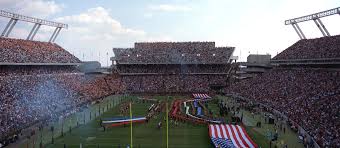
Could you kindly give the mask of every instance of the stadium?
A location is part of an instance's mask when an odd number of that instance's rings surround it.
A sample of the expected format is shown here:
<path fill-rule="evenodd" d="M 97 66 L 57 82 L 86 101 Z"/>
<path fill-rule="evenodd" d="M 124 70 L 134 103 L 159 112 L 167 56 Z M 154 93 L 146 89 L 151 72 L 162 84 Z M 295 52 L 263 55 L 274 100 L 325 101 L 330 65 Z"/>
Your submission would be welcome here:
<path fill-rule="evenodd" d="M 326 147 L 340 147 L 340 35 L 331 36 L 319 18 L 340 14 L 340 7 L 306 16 L 285 21 L 285 25 L 292 25 L 300 39 L 272 58 L 265 55 L 249 55 L 247 62 L 238 62 L 234 52 L 237 47 L 226 46 L 222 47 L 216 46 L 214 41 L 152 42 L 136 42 L 129 48 L 112 47 L 113 55 L 110 68 L 102 68 L 95 62 L 82 61 L 55 41 L 62 29 L 68 29 L 66 24 L 45 20 L 1 10 L 0 15 L 9 20 L 2 33 L 0 39 L 0 147 L 36 148 L 85 147 L 137 147 L 156 148 L 163 147 L 188 148 L 192 147 L 201 148 L 214 147 L 218 148 L 241 147 L 257 148 L 262 147 Z M 314 21 L 324 36 L 319 38 L 307 39 L 298 24 L 305 21 Z M 17 22 L 34 23 L 33 27 L 26 39 L 8 37 Z M 34 38 L 41 25 L 56 28 L 48 42 L 36 41 Z"/>

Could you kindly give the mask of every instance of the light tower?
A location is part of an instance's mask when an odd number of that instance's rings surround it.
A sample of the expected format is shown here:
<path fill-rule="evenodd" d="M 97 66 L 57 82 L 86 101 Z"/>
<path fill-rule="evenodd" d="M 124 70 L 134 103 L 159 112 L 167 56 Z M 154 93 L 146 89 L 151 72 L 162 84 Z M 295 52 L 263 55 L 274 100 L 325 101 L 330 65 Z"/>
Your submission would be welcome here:
<path fill-rule="evenodd" d="M 55 27 L 55 29 L 49 40 L 49 42 L 54 42 L 59 34 L 62 28 L 68 29 L 68 25 L 67 24 L 59 23 L 51 21 L 41 19 L 32 17 L 26 16 L 19 14 L 9 12 L 2 10 L 0 10 L 0 16 L 8 18 L 10 18 L 10 19 L 6 26 L 1 34 L 1 37 L 8 37 L 14 27 L 18 21 L 22 21 L 32 23 L 34 23 L 34 25 L 27 37 L 26 39 L 29 40 L 33 40 L 34 38 L 34 37 L 42 25 L 51 26 L 51 27 Z"/>
<path fill-rule="evenodd" d="M 292 25 L 294 29 L 300 38 L 301 39 L 306 39 L 305 35 L 304 34 L 298 24 L 298 23 L 302 22 L 309 21 L 313 20 L 316 25 L 319 29 L 324 37 L 326 36 L 330 36 L 330 34 L 322 22 L 320 18 L 329 16 L 333 15 L 338 14 L 340 15 L 340 7 L 339 7 L 337 8 L 336 8 L 320 12 L 304 16 L 292 19 L 287 20 L 285 21 L 285 25 Z"/>

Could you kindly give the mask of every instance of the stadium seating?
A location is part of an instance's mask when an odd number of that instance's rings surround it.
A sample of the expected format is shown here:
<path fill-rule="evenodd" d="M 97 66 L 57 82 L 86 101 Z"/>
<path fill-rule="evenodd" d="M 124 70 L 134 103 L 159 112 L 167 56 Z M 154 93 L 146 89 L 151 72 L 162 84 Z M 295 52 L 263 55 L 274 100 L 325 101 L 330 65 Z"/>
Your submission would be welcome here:
<path fill-rule="evenodd" d="M 147 93 L 198 92 L 202 93 L 210 91 L 209 86 L 215 84 L 226 85 L 226 74 L 230 68 L 228 61 L 233 51 L 232 47 L 217 48 L 213 42 L 200 42 L 168 43 L 164 42 L 150 43 L 136 43 L 135 48 L 127 49 L 114 49 L 118 63 L 117 68 L 120 75 L 97 76 L 80 74 L 73 66 L 29 65 L 29 63 L 80 63 L 78 59 L 56 44 L 5 38 L 0 38 L 0 63 L 6 63 L 0 66 L 0 141 L 8 136 L 18 133 L 22 129 L 40 121 L 51 120 L 66 116 L 73 112 L 77 111 L 80 107 L 109 95 L 123 92 L 128 93 Z M 271 107 L 285 114 L 291 121 L 300 125 L 323 147 L 340 147 L 340 124 L 339 120 L 340 100 L 340 71 L 322 68 L 307 68 L 302 66 L 293 68 L 283 68 L 277 67 L 256 77 L 239 82 L 226 88 L 224 92 L 232 94 L 237 94 Z M 340 54 L 338 49 L 340 42 L 340 36 L 333 36 L 316 39 L 301 40 L 276 56 L 273 60 L 339 58 Z M 169 116 L 175 120 L 197 124 L 207 124 L 207 120 L 191 118 L 186 115 L 181 106 L 182 100 L 174 100 Z M 196 111 L 194 115 L 204 114 L 204 106 L 195 104 L 203 107 L 191 108 Z M 26 63 L 27 65 L 13 67 L 10 63 Z"/>
<path fill-rule="evenodd" d="M 0 118 L 6 120 L 0 120 L 0 128 L 1 136 L 6 136 L 10 134 L 16 133 L 20 130 L 37 122 L 43 120 L 57 119 L 76 110 L 83 105 L 112 94 L 118 93 L 123 88 L 119 86 L 119 81 L 116 79 L 109 76 L 96 78 L 89 78 L 82 74 L 48 74 L 44 75 L 35 75 L 13 76 L 4 76 L 0 77 L 0 90 L 2 94 L 0 97 L 0 109 L 1 107 Z M 111 83 L 108 87 L 107 83 Z"/>
<path fill-rule="evenodd" d="M 177 92 L 206 92 L 210 91 L 209 85 L 218 84 L 224 85 L 227 83 L 225 82 L 226 76 L 224 75 L 123 75 L 122 80 L 127 89 L 126 91 L 132 93 L 146 93 Z"/>
<path fill-rule="evenodd" d="M 152 43 L 135 43 L 135 48 L 114 48 L 113 51 L 115 55 L 116 62 L 120 64 L 124 63 L 127 64 L 170 64 L 219 64 L 228 63 L 230 57 L 234 51 L 234 47 L 215 47 L 215 42 L 156 42 Z"/>
<path fill-rule="evenodd" d="M 0 76 L 15 76 L 24 75 L 49 74 L 53 74 L 72 73 L 79 73 L 79 71 L 74 67 L 76 66 L 70 66 L 64 65 L 60 66 L 48 65 L 25 65 L 26 66 L 20 65 L 1 65 L 0 68 Z"/>
<path fill-rule="evenodd" d="M 116 68 L 126 86 L 129 93 L 161 93 L 206 92 L 210 91 L 210 85 L 226 85 L 225 81 L 230 68 L 230 64 L 229 60 L 234 50 L 234 47 L 215 47 L 215 42 L 148 42 L 144 43 L 135 43 L 135 47 L 126 49 L 118 48 L 114 48 L 113 51 L 115 55 L 114 59 L 117 63 Z"/>
<path fill-rule="evenodd" d="M 273 108 L 285 114 L 292 121 L 303 127 L 321 146 L 325 147 L 334 146 L 339 147 L 340 145 L 340 120 L 339 114 L 340 108 L 340 83 L 339 79 L 340 75 L 340 71 L 330 69 L 316 68 L 275 68 L 259 76 L 255 77 L 255 78 L 242 81 L 226 89 L 225 92 L 231 94 L 238 94 L 245 97 Z"/>
<path fill-rule="evenodd" d="M 106 96 L 122 92 L 125 88 L 122 84 L 119 76 L 112 75 L 108 76 L 98 75 L 86 75 L 82 74 L 75 68 L 74 64 L 66 65 L 70 63 L 80 63 L 80 60 L 75 57 L 59 46 L 52 43 L 32 41 L 18 39 L 0 38 L 0 51 L 1 55 L 0 60 L 0 93 L 0 143 L 13 135 L 19 135 L 20 131 L 25 128 L 39 122 L 58 119 L 69 115 L 87 104 L 102 98 Z"/>
<path fill-rule="evenodd" d="M 80 63 L 80 60 L 76 58 L 76 57 L 65 50 L 61 47 L 56 44 L 52 43 L 45 42 L 31 41 L 27 40 L 17 39 L 6 38 L 0 37 L 0 53 L 1 57 L 0 59 L 0 63 Z"/>
<path fill-rule="evenodd" d="M 242 81 L 225 89 L 225 92 L 229 94 L 237 94 L 259 103 L 264 104 L 272 108 L 277 110 L 287 116 L 294 126 L 297 124 L 303 127 L 321 147 L 340 147 L 340 119 L 339 115 L 340 107 L 340 72 L 338 69 L 326 68 L 336 64 L 335 60 L 340 58 L 340 35 L 335 36 L 324 37 L 313 39 L 304 39 L 300 40 L 280 53 L 272 59 L 273 64 L 279 61 L 285 61 L 293 63 L 297 61 L 313 61 L 313 67 L 307 63 L 288 67 L 276 67 L 268 72 L 250 79 Z M 324 61 L 328 61 L 328 63 L 319 64 Z"/>
<path fill-rule="evenodd" d="M 118 68 L 118 72 L 123 75 L 126 74 L 218 74 L 227 73 L 230 68 L 230 64 L 217 65 L 219 64 L 214 64 L 184 65 L 175 65 L 177 64 L 172 65 L 168 65 L 164 66 L 163 64 L 143 65 L 139 64 L 137 65 L 131 64 L 123 64 L 116 68 Z"/>
<path fill-rule="evenodd" d="M 294 60 L 301 59 L 319 59 L 336 58 L 340 58 L 340 48 L 339 50 L 340 44 L 340 35 L 335 36 L 325 37 L 313 39 L 306 39 L 300 40 L 294 44 L 283 51 L 273 58 L 273 60 L 291 60 L 296 59 Z"/>

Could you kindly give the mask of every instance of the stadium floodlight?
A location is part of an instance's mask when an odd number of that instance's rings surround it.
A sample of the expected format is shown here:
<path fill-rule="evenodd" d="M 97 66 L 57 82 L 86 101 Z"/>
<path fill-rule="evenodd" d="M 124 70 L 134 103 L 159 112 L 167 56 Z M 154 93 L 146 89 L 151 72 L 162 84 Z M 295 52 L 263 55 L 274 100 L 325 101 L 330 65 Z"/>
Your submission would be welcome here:
<path fill-rule="evenodd" d="M 289 25 L 291 24 L 298 23 L 306 21 L 314 20 L 320 18 L 330 16 L 335 14 L 339 14 L 340 10 L 340 7 L 336 8 L 320 12 L 309 15 L 304 16 L 292 19 L 290 19 L 285 21 L 285 25 Z"/>
<path fill-rule="evenodd" d="M 10 18 L 10 19 L 6 26 L 1 35 L 1 37 L 8 37 L 15 25 L 16 25 L 17 21 L 22 21 L 27 22 L 34 23 L 34 25 L 32 29 L 26 39 L 29 40 L 33 40 L 33 39 L 42 24 L 43 25 L 48 26 L 55 27 L 55 29 L 52 35 L 49 40 L 49 42 L 54 42 L 58 35 L 61 29 L 63 28 L 67 29 L 68 27 L 68 25 L 66 24 L 50 21 L 32 17 L 26 16 L 19 14 L 14 13 L 5 11 L 4 10 L 0 10 L 0 16 L 8 18 Z"/>
<path fill-rule="evenodd" d="M 298 25 L 298 23 L 302 22 L 309 21 L 313 20 L 316 25 L 319 29 L 323 36 L 330 36 L 330 34 L 322 22 L 320 18 L 321 18 L 337 14 L 340 14 L 340 7 L 336 8 L 320 12 L 304 16 L 292 19 L 286 20 L 285 21 L 285 25 L 292 25 L 294 29 L 298 35 L 301 39 L 306 39 L 302 31 Z"/>

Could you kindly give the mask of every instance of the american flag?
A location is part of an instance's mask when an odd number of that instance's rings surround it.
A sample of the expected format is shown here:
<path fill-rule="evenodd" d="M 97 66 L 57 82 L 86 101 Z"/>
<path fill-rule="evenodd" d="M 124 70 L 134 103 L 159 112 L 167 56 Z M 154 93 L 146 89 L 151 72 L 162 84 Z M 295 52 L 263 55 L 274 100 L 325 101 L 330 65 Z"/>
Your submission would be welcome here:
<path fill-rule="evenodd" d="M 211 138 L 212 141 L 215 146 L 215 147 L 220 148 L 236 148 L 233 144 L 231 140 L 227 139 L 219 138 Z"/>
<path fill-rule="evenodd" d="M 243 127 L 239 126 L 239 125 L 219 124 L 210 124 L 209 127 L 209 135 L 212 141 L 216 148 L 257 148 L 257 146 L 248 135 Z"/>

